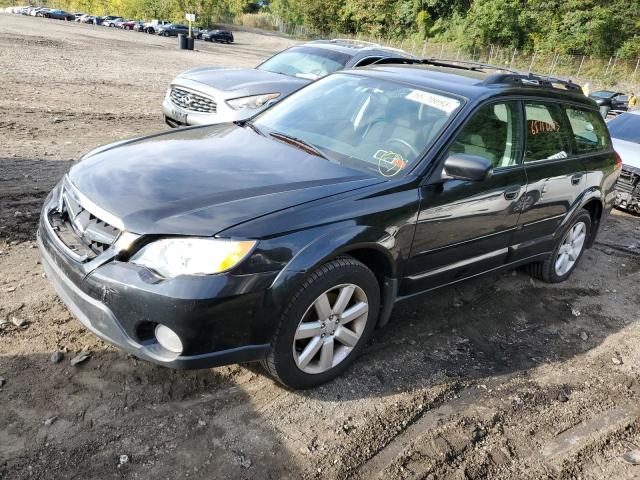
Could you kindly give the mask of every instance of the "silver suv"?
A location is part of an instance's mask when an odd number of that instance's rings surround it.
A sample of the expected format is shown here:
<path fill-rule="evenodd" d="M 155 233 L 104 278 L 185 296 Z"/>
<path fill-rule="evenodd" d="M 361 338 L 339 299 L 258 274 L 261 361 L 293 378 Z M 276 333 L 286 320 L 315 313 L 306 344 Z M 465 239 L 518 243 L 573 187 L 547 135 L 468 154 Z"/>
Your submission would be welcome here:
<path fill-rule="evenodd" d="M 385 58 L 414 58 L 410 53 L 365 42 L 337 39 L 310 42 L 292 47 L 273 56 L 255 68 L 246 69 L 215 67 L 199 67 L 183 72 L 171 82 L 162 105 L 165 122 L 173 127 L 185 125 L 196 125 L 245 120 L 315 80 L 338 70 L 368 65 Z"/>

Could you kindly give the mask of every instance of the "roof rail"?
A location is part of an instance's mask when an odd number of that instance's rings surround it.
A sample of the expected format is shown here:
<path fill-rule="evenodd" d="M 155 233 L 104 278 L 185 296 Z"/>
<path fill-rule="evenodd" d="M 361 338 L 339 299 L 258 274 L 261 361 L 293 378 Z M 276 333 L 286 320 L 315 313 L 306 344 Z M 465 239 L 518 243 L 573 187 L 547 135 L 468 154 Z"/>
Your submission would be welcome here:
<path fill-rule="evenodd" d="M 554 77 L 530 73 L 515 72 L 511 72 L 506 74 L 497 74 L 491 75 L 484 80 L 483 84 L 516 83 L 526 85 L 536 85 L 551 88 L 558 88 L 558 85 L 563 87 L 566 90 L 582 92 L 582 87 L 569 79 L 567 80 L 561 79 Z"/>
<path fill-rule="evenodd" d="M 477 62 L 460 60 L 440 59 L 432 57 L 430 58 L 412 58 L 404 59 L 384 58 L 374 63 L 379 65 L 380 64 L 400 63 L 405 64 L 419 64 L 455 68 L 474 71 L 487 69 L 510 72 L 511 73 L 520 73 L 518 72 L 504 67 Z"/>
<path fill-rule="evenodd" d="M 316 40 L 313 42 L 324 43 L 331 43 L 338 44 L 340 43 L 356 47 L 360 47 L 374 49 L 379 49 L 396 52 L 408 58 L 415 59 L 416 57 L 411 53 L 406 51 L 399 48 L 387 46 L 381 44 L 365 41 L 361 41 L 353 39 L 345 39 L 335 38 L 337 39 L 325 40 Z"/>
<path fill-rule="evenodd" d="M 419 64 L 462 69 L 475 71 L 486 70 L 494 70 L 499 72 L 488 76 L 482 83 L 486 85 L 493 84 L 508 83 L 526 85 L 536 85 L 548 88 L 559 88 L 560 85 L 566 90 L 583 92 L 581 86 L 570 79 L 566 80 L 548 76 L 535 74 L 530 72 L 525 73 L 505 67 L 477 62 L 431 58 L 418 59 L 406 58 L 384 58 L 373 63 L 374 65 L 389 64 Z"/>
<path fill-rule="evenodd" d="M 372 42 L 354 39 L 334 38 L 335 39 L 326 40 L 332 43 L 341 43 L 366 46 L 377 46 L 375 47 L 381 46 L 380 44 Z"/>

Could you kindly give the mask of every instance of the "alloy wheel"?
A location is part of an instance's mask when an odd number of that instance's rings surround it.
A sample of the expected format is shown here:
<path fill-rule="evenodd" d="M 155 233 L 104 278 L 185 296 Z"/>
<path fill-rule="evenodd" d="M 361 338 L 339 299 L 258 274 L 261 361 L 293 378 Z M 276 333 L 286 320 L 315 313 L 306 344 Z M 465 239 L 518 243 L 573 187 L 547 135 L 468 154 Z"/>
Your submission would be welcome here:
<path fill-rule="evenodd" d="M 335 367 L 344 361 L 359 341 L 365 329 L 367 323 L 369 307 L 367 296 L 361 288 L 353 284 L 340 284 L 326 291 L 315 300 L 304 314 L 295 332 L 293 344 L 293 354 L 295 362 L 299 369 L 306 373 L 313 374 L 323 373 Z"/>
<path fill-rule="evenodd" d="M 586 239 L 586 232 L 587 228 L 584 222 L 577 222 L 566 234 L 558 251 L 555 263 L 555 271 L 558 276 L 563 276 L 569 272 L 572 269 L 581 253 Z"/>

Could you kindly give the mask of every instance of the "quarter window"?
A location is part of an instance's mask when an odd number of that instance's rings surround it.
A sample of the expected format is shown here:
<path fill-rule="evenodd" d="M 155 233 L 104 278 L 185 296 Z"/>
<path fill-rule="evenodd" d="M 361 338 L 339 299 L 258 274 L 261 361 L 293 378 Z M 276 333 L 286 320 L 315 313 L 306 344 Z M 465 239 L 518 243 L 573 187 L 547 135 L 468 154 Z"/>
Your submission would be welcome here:
<path fill-rule="evenodd" d="M 549 159 L 558 159 L 567 158 L 569 150 L 567 138 L 560 111 L 558 107 L 554 105 L 527 102 L 525 105 L 526 125 L 526 137 L 525 162 L 535 161 Z"/>
<path fill-rule="evenodd" d="M 575 146 L 577 153 L 587 153 L 600 151 L 608 147 L 610 143 L 607 133 L 607 128 L 601 116 L 598 112 L 570 107 L 565 109 L 571 128 Z"/>
<path fill-rule="evenodd" d="M 519 161 L 519 147 L 521 139 L 520 130 L 520 111 L 516 102 L 505 102 L 503 103 L 493 103 L 480 108 L 463 128 L 449 150 L 450 154 L 460 153 L 479 156 L 488 159 L 495 169 L 516 165 Z"/>

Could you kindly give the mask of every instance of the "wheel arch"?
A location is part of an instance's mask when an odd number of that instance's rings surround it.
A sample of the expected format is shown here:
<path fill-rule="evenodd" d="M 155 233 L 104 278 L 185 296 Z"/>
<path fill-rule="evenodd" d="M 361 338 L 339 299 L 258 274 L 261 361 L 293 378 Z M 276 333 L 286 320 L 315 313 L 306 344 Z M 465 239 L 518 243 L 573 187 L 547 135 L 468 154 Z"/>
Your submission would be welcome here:
<path fill-rule="evenodd" d="M 276 306 L 285 304 L 288 297 L 304 280 L 307 275 L 321 265 L 338 257 L 348 255 L 361 262 L 371 270 L 378 280 L 380 288 L 382 310 L 379 318 L 379 324 L 386 323 L 397 294 L 398 276 L 400 253 L 396 242 L 389 241 L 390 248 L 382 243 L 390 238 L 388 234 L 375 228 L 361 225 L 339 231 L 331 231 L 317 238 L 302 248 L 278 275 L 270 287 L 270 301 Z"/>

